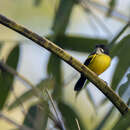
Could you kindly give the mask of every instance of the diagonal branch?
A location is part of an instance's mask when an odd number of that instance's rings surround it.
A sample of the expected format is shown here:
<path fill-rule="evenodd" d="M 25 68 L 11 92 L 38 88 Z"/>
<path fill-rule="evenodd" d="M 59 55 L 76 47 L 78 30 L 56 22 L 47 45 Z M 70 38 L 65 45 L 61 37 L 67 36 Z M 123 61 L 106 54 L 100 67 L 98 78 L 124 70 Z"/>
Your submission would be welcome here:
<path fill-rule="evenodd" d="M 118 95 L 102 80 L 93 72 L 87 67 L 84 65 L 80 63 L 80 62 L 70 55 L 65 51 L 61 48 L 45 38 L 43 38 L 37 34 L 24 27 L 20 25 L 19 25 L 13 21 L 0 14 L 0 23 L 13 30 L 21 34 L 27 38 L 33 41 L 42 47 L 43 47 L 55 54 L 60 58 L 66 62 L 78 71 L 86 76 L 88 80 L 92 82 L 108 99 L 112 102 L 121 113 L 123 115 L 127 113 L 130 109 L 128 107 Z"/>

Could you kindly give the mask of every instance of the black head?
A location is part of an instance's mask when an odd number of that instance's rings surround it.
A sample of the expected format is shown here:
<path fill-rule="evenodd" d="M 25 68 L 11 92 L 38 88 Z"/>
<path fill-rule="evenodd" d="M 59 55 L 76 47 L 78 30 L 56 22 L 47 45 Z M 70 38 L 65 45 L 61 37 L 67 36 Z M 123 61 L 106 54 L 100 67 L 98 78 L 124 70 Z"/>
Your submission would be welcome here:
<path fill-rule="evenodd" d="M 102 53 L 109 55 L 109 51 L 106 45 L 102 44 L 98 44 L 97 46 L 96 44 L 96 48 L 95 46 L 96 51 L 100 51 Z"/>

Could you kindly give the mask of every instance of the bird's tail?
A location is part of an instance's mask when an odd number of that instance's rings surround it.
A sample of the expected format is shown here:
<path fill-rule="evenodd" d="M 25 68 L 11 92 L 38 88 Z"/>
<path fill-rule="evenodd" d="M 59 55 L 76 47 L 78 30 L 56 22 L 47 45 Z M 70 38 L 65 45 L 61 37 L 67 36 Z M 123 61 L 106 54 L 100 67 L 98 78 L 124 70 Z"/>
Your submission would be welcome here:
<path fill-rule="evenodd" d="M 81 76 L 79 80 L 78 80 L 74 88 L 75 91 L 80 91 L 82 88 L 86 80 L 86 77 L 82 75 Z"/>

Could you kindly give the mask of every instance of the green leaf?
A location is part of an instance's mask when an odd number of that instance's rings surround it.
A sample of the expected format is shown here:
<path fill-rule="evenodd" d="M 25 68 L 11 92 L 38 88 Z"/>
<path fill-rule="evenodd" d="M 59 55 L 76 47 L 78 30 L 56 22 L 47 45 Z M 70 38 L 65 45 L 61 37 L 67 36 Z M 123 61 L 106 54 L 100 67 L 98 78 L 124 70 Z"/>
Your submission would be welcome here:
<path fill-rule="evenodd" d="M 86 129 L 85 128 L 78 115 L 70 106 L 62 102 L 61 101 L 58 105 L 58 107 L 61 113 L 64 120 L 65 126 L 67 129 L 68 130 L 79 130 L 76 122 L 76 118 L 78 120 L 79 124 L 81 130 L 88 130 Z"/>
<path fill-rule="evenodd" d="M 24 93 L 19 97 L 12 103 L 9 105 L 8 110 L 11 110 L 17 107 L 21 104 L 33 97 L 35 95 L 35 91 L 32 89 L 30 89 Z M 41 90 L 44 88 L 49 88 L 47 89 L 52 88 L 53 88 L 54 84 L 54 80 L 50 79 L 45 79 L 41 81 L 36 87 Z"/>
<path fill-rule="evenodd" d="M 46 130 L 48 118 L 49 107 L 47 102 L 45 102 L 41 105 L 43 106 L 42 108 L 44 109 L 40 109 L 38 105 L 40 104 L 38 104 L 30 107 L 30 108 L 24 120 L 23 124 L 30 128 L 32 128 L 36 130 Z"/>
<path fill-rule="evenodd" d="M 0 109 L 1 111 L 3 107 L 9 94 L 11 88 L 13 84 L 14 78 L 15 76 L 11 74 L 6 71 L 2 71 L 1 69 L 0 76 Z M 17 69 L 17 66 L 19 58 L 19 47 L 17 44 L 17 46 L 13 48 L 13 49 L 10 53 L 7 59 L 6 63 L 11 67 L 15 69 Z"/>
<path fill-rule="evenodd" d="M 56 35 L 56 37 L 60 35 L 63 35 L 65 32 L 67 26 L 69 22 L 70 17 L 73 7 L 75 3 L 75 0 L 60 0 L 59 6 L 56 12 L 55 19 L 54 17 L 54 22 L 52 28 L 52 29 L 54 32 L 54 38 Z"/>
<path fill-rule="evenodd" d="M 128 79 L 126 83 L 122 84 L 119 88 L 118 92 L 120 96 L 122 96 L 130 85 L 130 72 L 127 76 Z"/>
<path fill-rule="evenodd" d="M 117 56 L 119 60 L 115 71 L 112 79 L 112 85 L 111 85 L 114 90 L 116 90 L 117 87 L 124 75 L 128 69 L 130 65 L 130 58 L 128 58 L 130 55 L 130 50 L 129 52 L 130 48 L 130 35 L 128 35 L 123 39 L 118 43 L 118 44 L 113 47 L 112 52 L 112 57 L 115 56 Z"/>
<path fill-rule="evenodd" d="M 48 67 L 47 70 L 49 75 L 52 75 L 55 81 L 54 89 L 53 94 L 54 99 L 57 100 L 61 99 L 62 97 L 62 78 L 61 65 L 61 61 L 56 55 L 52 54 L 51 55 L 48 63 Z"/>
<path fill-rule="evenodd" d="M 86 53 L 91 52 L 92 52 L 94 47 L 96 46 L 94 45 L 101 44 L 106 44 L 108 43 L 106 39 L 102 39 L 89 37 L 74 35 L 61 35 L 63 36 L 59 36 L 57 40 L 57 42 L 59 42 L 61 47 L 64 49 L 66 49 L 74 51 L 83 52 L 88 52 Z"/>
<path fill-rule="evenodd" d="M 125 116 L 121 116 L 115 125 L 112 129 L 113 130 L 125 130 L 129 128 L 130 128 L 130 110 Z"/>
<path fill-rule="evenodd" d="M 6 61 L 6 64 L 15 69 L 17 68 L 18 60 L 19 60 L 20 50 L 20 46 L 18 45 L 16 45 L 10 53 Z"/>
<path fill-rule="evenodd" d="M 118 1 L 114 0 L 110 0 L 109 3 L 109 9 L 107 13 L 108 18 L 110 15 L 111 17 L 112 11 L 115 9 L 116 3 Z"/>

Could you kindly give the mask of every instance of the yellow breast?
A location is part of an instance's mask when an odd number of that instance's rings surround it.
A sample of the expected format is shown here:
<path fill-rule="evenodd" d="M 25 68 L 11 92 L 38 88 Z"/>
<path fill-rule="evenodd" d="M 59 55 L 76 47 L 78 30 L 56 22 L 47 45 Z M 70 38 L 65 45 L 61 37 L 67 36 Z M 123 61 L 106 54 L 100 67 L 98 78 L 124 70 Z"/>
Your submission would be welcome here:
<path fill-rule="evenodd" d="M 110 66 L 111 60 L 110 56 L 103 54 L 97 54 L 92 61 L 93 62 L 90 62 L 89 66 L 88 64 L 88 68 L 89 68 L 93 71 L 98 75 L 102 73 Z"/>

